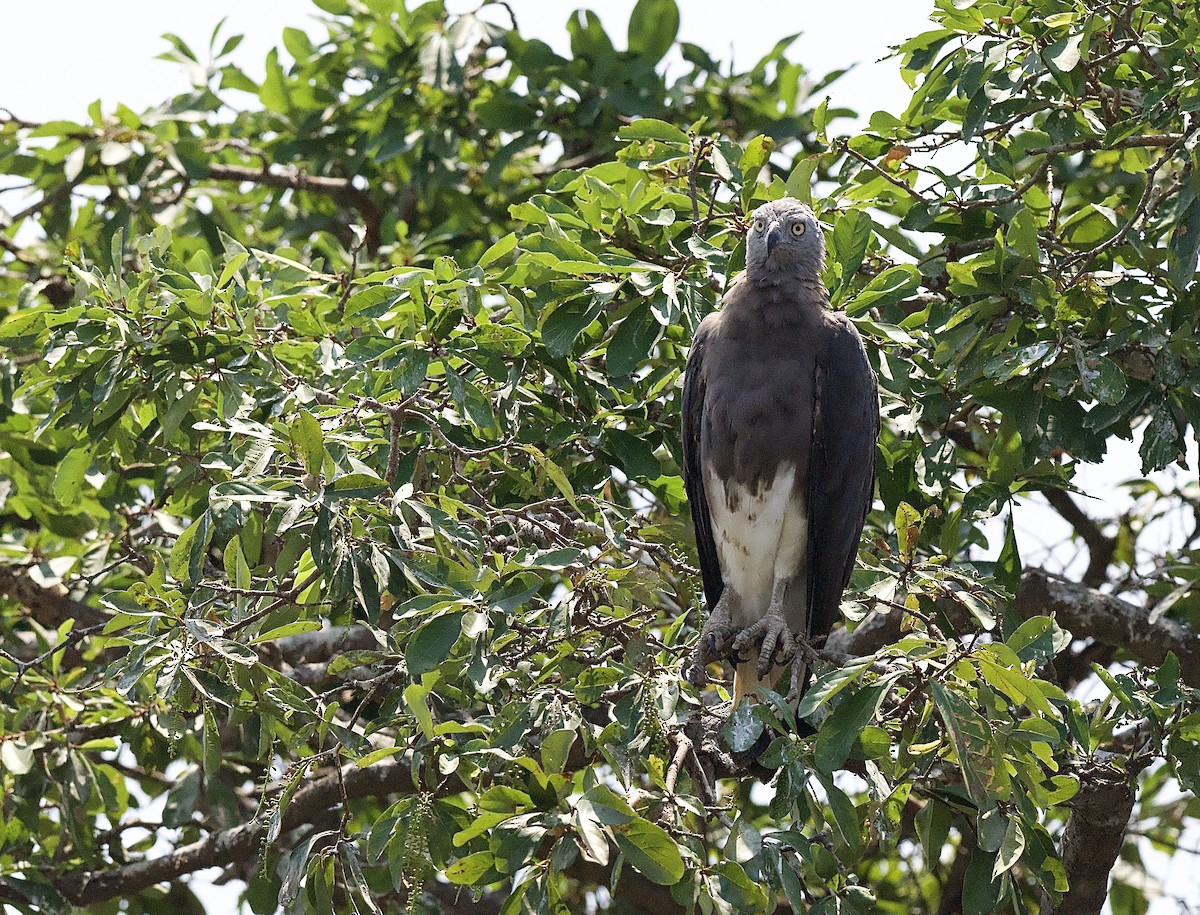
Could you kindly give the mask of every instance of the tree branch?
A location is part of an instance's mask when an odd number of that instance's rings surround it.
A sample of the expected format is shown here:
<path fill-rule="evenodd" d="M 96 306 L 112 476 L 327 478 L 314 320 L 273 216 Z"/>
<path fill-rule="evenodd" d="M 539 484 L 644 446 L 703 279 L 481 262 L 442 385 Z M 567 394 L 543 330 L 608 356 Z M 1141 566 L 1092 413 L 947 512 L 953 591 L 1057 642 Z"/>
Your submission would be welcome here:
<path fill-rule="evenodd" d="M 76 600 L 58 590 L 41 586 L 29 577 L 26 570 L 11 566 L 0 566 L 0 596 L 7 597 L 29 610 L 33 618 L 44 627 L 53 629 L 70 619 L 83 626 L 103 625 L 109 616 L 100 609 Z"/>
<path fill-rule="evenodd" d="M 1069 523 L 1088 548 L 1089 554 L 1089 564 L 1081 583 L 1091 588 L 1096 588 L 1107 580 L 1107 570 L 1112 561 L 1116 546 L 1116 538 L 1105 535 L 1098 523 L 1083 511 L 1065 490 L 1050 488 L 1042 492 L 1049 503 L 1065 521 Z"/>
<path fill-rule="evenodd" d="M 1061 842 L 1060 857 L 1067 875 L 1069 889 L 1056 905 L 1049 893 L 1043 895 L 1041 911 L 1046 915 L 1098 915 L 1108 895 L 1109 875 L 1122 847 L 1135 799 L 1131 774 L 1110 764 L 1089 762 L 1080 773 L 1080 792 L 1068 803 L 1072 809 Z"/>
<path fill-rule="evenodd" d="M 1058 578 L 1040 569 L 1027 569 L 1024 574 L 1013 606 L 1022 617 L 1051 616 L 1077 638 L 1089 638 L 1125 651 L 1144 664 L 1160 665 L 1168 652 L 1173 652 L 1180 661 L 1182 680 L 1190 686 L 1200 688 L 1200 635 L 1187 626 L 1163 617 L 1151 622 L 1149 610 L 1081 584 Z M 835 628 L 826 641 L 826 650 L 852 656 L 871 654 L 899 639 L 902 610 L 889 607 L 869 613 L 854 630 Z"/>
<path fill-rule="evenodd" d="M 1077 637 L 1088 637 L 1124 650 L 1144 664 L 1160 665 L 1169 651 L 1179 658 L 1182 680 L 1190 686 L 1200 689 L 1200 636 L 1185 625 L 1163 618 L 1150 622 L 1150 611 L 1083 585 L 1059 579 L 1040 569 L 1025 571 L 1014 606 L 1023 618 L 1047 614 Z"/>
<path fill-rule="evenodd" d="M 380 241 L 382 214 L 370 194 L 354 185 L 350 179 L 334 177 L 308 175 L 296 169 L 288 169 L 280 171 L 223 163 L 211 163 L 208 169 L 210 178 L 214 180 L 231 181 L 244 181 L 268 187 L 306 191 L 331 197 L 356 211 L 363 220 L 366 230 L 366 243 L 368 251 L 375 252 L 378 248 Z M 401 203 L 408 202 L 410 211 L 415 202 L 410 195 L 402 194 L 398 198 Z M 412 212 L 401 212 L 400 218 L 411 222 Z"/>
<path fill-rule="evenodd" d="M 54 879 L 56 888 L 75 905 L 89 905 L 115 898 L 128 898 L 152 886 L 210 867 L 227 865 L 237 860 L 256 857 L 268 827 L 269 814 L 264 812 L 245 824 L 210 834 L 200 841 L 181 847 L 166 855 L 104 870 L 66 873 Z M 343 784 L 347 800 L 415 791 L 410 761 L 401 757 L 361 769 L 353 764 L 343 767 L 340 778 L 337 772 L 323 776 L 299 791 L 284 811 L 281 835 L 341 804 Z M 444 795 L 462 789 L 461 784 L 453 781 L 440 790 Z"/>

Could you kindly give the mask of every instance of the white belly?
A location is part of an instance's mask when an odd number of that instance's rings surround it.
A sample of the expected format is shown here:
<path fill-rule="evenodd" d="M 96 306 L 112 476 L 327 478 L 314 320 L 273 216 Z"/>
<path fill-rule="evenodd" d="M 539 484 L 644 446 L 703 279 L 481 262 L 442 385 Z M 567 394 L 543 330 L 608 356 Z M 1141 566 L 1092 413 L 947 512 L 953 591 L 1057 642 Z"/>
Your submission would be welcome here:
<path fill-rule="evenodd" d="M 705 469 L 705 491 L 709 506 L 716 549 L 724 583 L 740 598 L 734 605 L 734 624 L 741 627 L 749 626 L 767 613 L 775 583 L 793 578 L 801 571 L 806 559 L 807 537 L 807 519 L 802 494 L 794 489 L 795 466 L 782 464 L 773 482 L 757 491 L 731 483 L 728 489 L 709 467 Z"/>

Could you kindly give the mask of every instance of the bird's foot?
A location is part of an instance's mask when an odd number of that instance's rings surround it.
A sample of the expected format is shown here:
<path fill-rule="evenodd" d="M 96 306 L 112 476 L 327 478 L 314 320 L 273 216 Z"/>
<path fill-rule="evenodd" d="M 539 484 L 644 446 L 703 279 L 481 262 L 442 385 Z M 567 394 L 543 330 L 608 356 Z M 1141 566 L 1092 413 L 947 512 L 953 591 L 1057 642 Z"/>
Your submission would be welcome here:
<path fill-rule="evenodd" d="M 731 616 L 723 596 L 704 624 L 697 646 L 684 665 L 685 676 L 697 688 L 703 687 L 707 681 L 706 670 L 708 663 L 721 661 L 726 657 L 734 641 L 734 631 Z"/>
<path fill-rule="evenodd" d="M 765 679 L 776 664 L 782 665 L 793 657 L 796 647 L 796 641 L 784 618 L 781 606 L 772 603 L 765 615 L 737 635 L 733 644 L 734 651 L 739 654 L 747 650 L 752 650 L 754 644 L 761 640 L 761 646 L 758 651 L 757 673 L 760 680 Z"/>

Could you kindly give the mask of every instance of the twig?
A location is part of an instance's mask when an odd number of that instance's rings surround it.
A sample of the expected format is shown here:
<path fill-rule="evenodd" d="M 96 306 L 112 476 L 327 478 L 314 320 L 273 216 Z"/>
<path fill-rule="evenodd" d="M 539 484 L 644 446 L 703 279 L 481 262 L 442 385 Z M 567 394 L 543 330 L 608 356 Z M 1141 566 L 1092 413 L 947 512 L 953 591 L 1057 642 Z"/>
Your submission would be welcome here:
<path fill-rule="evenodd" d="M 225 632 L 226 636 L 236 632 L 260 620 L 281 607 L 291 602 L 311 585 L 321 578 L 323 573 L 319 570 L 314 570 L 309 576 L 286 592 L 279 595 L 278 599 L 262 609 L 249 616 L 226 627 Z"/>
<path fill-rule="evenodd" d="M 841 151 L 865 165 L 880 175 L 886 180 L 918 201 L 923 203 L 927 202 L 924 196 L 906 182 L 901 180 L 865 156 L 850 147 L 846 141 L 838 140 L 835 145 Z"/>
<path fill-rule="evenodd" d="M 983 198 L 967 201 L 956 200 L 950 204 L 956 208 L 963 211 L 984 207 L 998 207 L 1007 205 L 1018 200 L 1043 177 L 1050 165 L 1050 157 L 1045 157 L 1030 175 L 1007 196 L 996 198 Z"/>

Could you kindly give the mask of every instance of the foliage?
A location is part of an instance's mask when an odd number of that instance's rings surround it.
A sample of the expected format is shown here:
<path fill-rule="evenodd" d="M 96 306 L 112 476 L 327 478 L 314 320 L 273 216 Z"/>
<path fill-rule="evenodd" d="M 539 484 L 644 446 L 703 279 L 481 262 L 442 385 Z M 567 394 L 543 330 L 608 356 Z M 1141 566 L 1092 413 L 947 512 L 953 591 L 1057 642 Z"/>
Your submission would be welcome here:
<path fill-rule="evenodd" d="M 862 133 L 837 136 L 835 109 L 782 43 L 747 73 L 734 73 L 686 43 L 678 79 L 661 75 L 679 20 L 674 0 L 639 0 L 620 52 L 592 13 L 570 17 L 572 60 L 479 14 L 448 17 L 441 5 L 324 0 L 326 40 L 288 28 L 260 86 L 226 60 L 239 39 L 214 37 L 209 64 L 176 38 L 169 54 L 194 72 L 195 90 L 151 112 L 89 110 L 89 123 L 3 121 L 0 168 L 35 194 L 3 230 L 0 449 L 4 824 L 0 847 L 0 899 L 26 911 L 61 911 L 67 902 L 161 913 L 197 905 L 177 878 L 217 863 L 245 881 L 252 910 L 449 911 L 454 899 L 503 913 L 582 910 L 585 903 L 643 911 L 1050 911 L 1096 876 L 1074 867 L 1068 822 L 1104 780 L 1139 792 L 1131 829 L 1114 834 L 1129 875 L 1141 869 L 1140 835 L 1167 847 L 1195 817 L 1200 728 L 1196 534 L 1139 567 L 1137 538 L 1147 517 L 1197 507 L 1200 492 L 1138 483 L 1150 507 L 1114 526 L 1088 516 L 1070 497 L 1078 461 L 1100 461 L 1111 439 L 1139 434 L 1144 473 L 1178 460 L 1200 404 L 1195 273 L 1200 240 L 1195 111 L 1200 104 L 1200 14 L 1172 3 L 937 2 L 938 28 L 898 46 L 913 98 L 906 112 L 874 112 Z M 777 695 L 720 721 L 677 671 L 698 629 L 698 583 L 679 467 L 679 378 L 690 335 L 742 263 L 745 213 L 786 193 L 811 200 L 828 228 L 826 286 L 866 336 L 885 396 L 878 495 L 842 631 L 799 709 L 821 726 L 807 737 Z M 1022 567 L 1010 512 L 1039 490 L 1076 528 L 1092 563 L 1051 607 L 1044 575 Z M 1110 894 L 1114 914 L 1145 912 L 1144 883 L 1128 878 Z M 1008 517 L 1003 548 L 982 560 L 998 517 Z"/>

